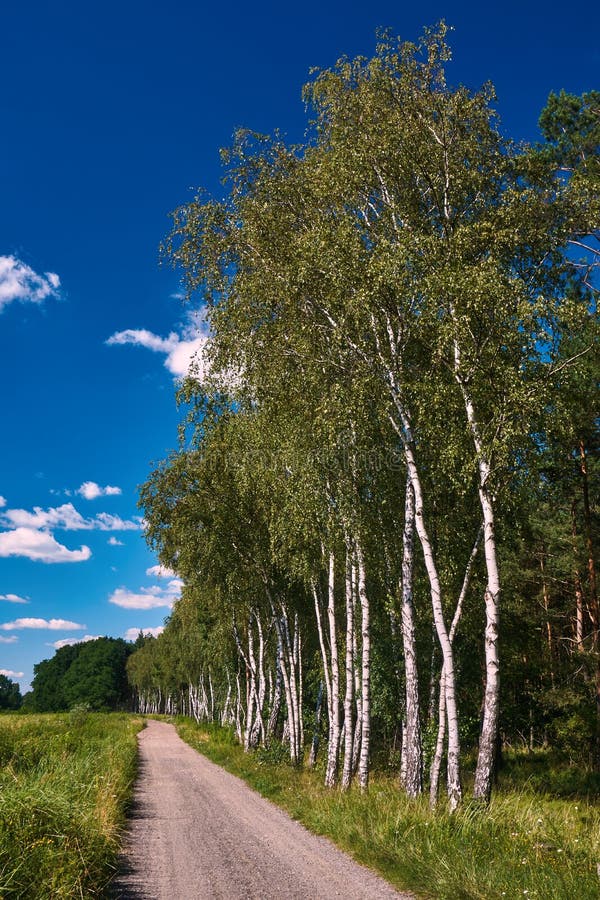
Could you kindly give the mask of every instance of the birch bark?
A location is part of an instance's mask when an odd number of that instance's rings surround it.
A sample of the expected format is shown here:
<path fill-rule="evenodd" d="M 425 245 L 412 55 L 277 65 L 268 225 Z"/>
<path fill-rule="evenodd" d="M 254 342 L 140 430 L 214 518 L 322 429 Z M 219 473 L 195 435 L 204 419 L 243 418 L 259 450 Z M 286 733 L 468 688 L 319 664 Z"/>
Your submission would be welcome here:
<path fill-rule="evenodd" d="M 390 373 L 394 394 L 395 405 L 400 418 L 400 424 L 393 422 L 402 441 L 409 478 L 414 493 L 415 509 L 415 525 L 423 553 L 424 561 L 429 583 L 434 621 L 441 649 L 445 671 L 445 699 L 448 722 L 448 796 L 451 812 L 457 808 L 462 798 L 462 790 L 460 778 L 460 741 L 458 725 L 458 715 L 455 691 L 455 675 L 452 645 L 448 636 L 443 613 L 441 586 L 432 543 L 425 522 L 423 494 L 419 471 L 416 462 L 410 418 L 394 382 L 393 373 Z"/>
<path fill-rule="evenodd" d="M 365 563 L 364 555 L 360 540 L 356 539 L 356 552 L 358 576 L 358 590 L 361 606 L 361 625 L 362 647 L 361 672 L 361 744 L 358 768 L 358 781 L 362 790 L 366 790 L 368 786 L 369 774 L 370 726 L 370 607 L 367 589 Z"/>
<path fill-rule="evenodd" d="M 485 653 L 486 675 L 483 714 L 474 788 L 474 798 L 489 802 L 495 765 L 499 720 L 499 622 L 500 580 L 497 556 L 493 499 L 490 488 L 491 472 L 490 460 L 484 448 L 472 398 L 462 371 L 460 345 L 456 340 L 454 344 L 455 366 L 455 376 L 462 393 L 469 428 L 474 445 L 479 479 L 478 490 L 483 519 L 484 535 L 484 553 L 487 575 L 485 594 L 486 625 L 485 630 Z"/>
<path fill-rule="evenodd" d="M 297 752 L 296 729 L 294 713 L 294 703 L 288 666 L 289 658 L 286 661 L 287 651 L 285 637 L 284 625 L 281 617 L 277 616 L 275 620 L 278 633 L 280 639 L 279 643 L 280 653 L 280 663 L 286 701 L 287 717 L 287 726 L 284 732 L 284 740 L 286 733 L 289 741 L 289 751 L 292 764 L 297 764 L 298 759 Z"/>
<path fill-rule="evenodd" d="M 404 789 L 409 797 L 416 797 L 422 792 L 423 770 L 420 718 L 415 619 L 413 597 L 415 509 L 414 492 L 410 478 L 407 478 L 406 489 L 403 541 L 402 580 L 402 630 L 405 666 L 405 724 L 403 729 L 402 750 L 402 777 Z"/>
<path fill-rule="evenodd" d="M 350 786 L 353 770 L 352 764 L 353 760 L 354 731 L 353 721 L 354 691 L 354 658 L 353 647 L 355 639 L 354 632 L 354 610 L 352 550 L 348 547 L 346 553 L 346 569 L 345 588 L 346 610 L 345 686 L 344 707 L 344 761 L 341 786 L 345 790 Z"/>
<path fill-rule="evenodd" d="M 325 781 L 326 786 L 331 787 L 336 783 L 339 763 L 340 725 L 339 678 L 339 667 L 336 620 L 335 615 L 335 554 L 330 551 L 329 560 L 328 597 L 328 605 L 327 609 L 329 630 L 331 668 L 330 682 L 331 686 L 330 713 L 330 737 L 328 749 L 328 757 Z"/>
<path fill-rule="evenodd" d="M 439 781 L 446 731 L 446 713 L 445 670 L 443 665 L 440 680 L 438 710 L 438 731 L 435 749 L 430 770 L 430 805 L 433 809 L 437 804 Z M 453 643 L 457 628 L 460 621 L 465 600 L 469 587 L 476 556 L 477 555 L 484 528 L 480 528 L 470 554 L 450 629 L 449 636 L 451 644 Z"/>
<path fill-rule="evenodd" d="M 362 727 L 362 712 L 361 679 L 359 668 L 357 664 L 358 658 L 358 640 L 356 624 L 353 630 L 352 647 L 354 678 L 354 693 L 356 700 L 356 719 L 354 731 L 354 742 L 352 754 L 352 768 L 354 774 L 357 771 L 359 762 L 361 745 Z M 353 617 L 355 624 L 357 620 L 358 592 L 358 574 L 356 565 L 353 565 L 353 595 L 352 599 L 353 605 Z"/>
<path fill-rule="evenodd" d="M 329 662 L 325 644 L 324 633 L 321 612 L 321 608 L 317 588 L 314 582 L 312 587 L 318 636 L 322 659 L 323 667 L 323 674 L 325 686 L 327 708 L 328 720 L 328 749 L 332 742 L 332 729 L 333 725 L 332 706 L 332 694 Z"/>

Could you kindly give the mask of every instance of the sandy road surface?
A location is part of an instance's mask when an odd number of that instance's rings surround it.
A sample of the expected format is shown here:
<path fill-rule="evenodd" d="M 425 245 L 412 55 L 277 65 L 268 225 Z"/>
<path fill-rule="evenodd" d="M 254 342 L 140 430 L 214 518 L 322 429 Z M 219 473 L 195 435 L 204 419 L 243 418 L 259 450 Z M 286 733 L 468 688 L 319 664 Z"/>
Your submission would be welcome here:
<path fill-rule="evenodd" d="M 312 835 L 280 809 L 248 788 L 244 783 L 204 758 L 181 740 L 171 724 L 150 720 L 139 736 L 140 766 L 132 816 L 123 848 L 121 874 L 114 883 L 112 897 L 151 900 L 257 900 L 327 900 L 343 896 L 347 900 L 384 900 L 390 898 L 409 900 L 409 894 L 400 894 L 369 870 L 358 865 L 324 838 Z"/>

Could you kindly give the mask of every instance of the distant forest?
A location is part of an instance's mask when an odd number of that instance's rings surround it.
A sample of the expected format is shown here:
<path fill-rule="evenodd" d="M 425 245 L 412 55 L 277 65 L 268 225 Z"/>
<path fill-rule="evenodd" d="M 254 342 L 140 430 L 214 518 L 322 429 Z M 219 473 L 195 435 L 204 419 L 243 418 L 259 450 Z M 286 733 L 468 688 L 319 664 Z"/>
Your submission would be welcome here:
<path fill-rule="evenodd" d="M 128 684 L 126 669 L 127 659 L 134 650 L 135 645 L 122 639 L 102 637 L 93 640 L 67 645 L 57 650 L 53 657 L 35 665 L 31 692 L 27 693 L 23 699 L 23 710 L 33 712 L 58 712 L 84 706 L 96 711 L 122 710 L 131 708 L 131 690 Z"/>
<path fill-rule="evenodd" d="M 20 708 L 22 703 L 22 698 L 19 685 L 11 679 L 5 675 L 0 674 L 0 711 L 15 710 Z"/>

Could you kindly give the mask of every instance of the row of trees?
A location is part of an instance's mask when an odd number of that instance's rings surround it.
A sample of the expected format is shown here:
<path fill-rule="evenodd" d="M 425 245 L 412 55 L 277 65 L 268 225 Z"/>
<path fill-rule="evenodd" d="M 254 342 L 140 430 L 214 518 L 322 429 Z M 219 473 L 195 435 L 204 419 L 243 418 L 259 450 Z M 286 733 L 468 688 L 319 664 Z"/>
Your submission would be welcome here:
<path fill-rule="evenodd" d="M 28 712 L 57 712 L 71 709 L 76 706 L 84 705 L 93 710 L 114 710 L 131 708 L 131 691 L 127 680 L 126 665 L 127 659 L 137 646 L 143 643 L 142 637 L 136 645 L 119 638 L 100 637 L 93 640 L 64 646 L 57 650 L 53 657 L 35 665 L 31 691 L 25 695 L 23 707 Z"/>
<path fill-rule="evenodd" d="M 222 202 L 202 196 L 178 210 L 164 251 L 183 272 L 189 298 L 200 297 L 211 327 L 204 382 L 189 377 L 180 394 L 187 408 L 180 449 L 154 471 L 140 494 L 150 543 L 186 586 L 163 635 L 139 648 L 127 665 L 143 709 L 176 709 L 233 724 L 247 748 L 282 738 L 293 762 L 303 761 L 306 726 L 311 727 L 313 764 L 322 724 L 327 737 L 326 783 L 367 787 L 372 753 L 398 747 L 402 785 L 411 797 L 422 792 L 427 759 L 431 800 L 436 801 L 443 758 L 450 808 L 462 800 L 461 751 L 476 746 L 475 797 L 489 799 L 499 739 L 550 740 L 564 729 L 598 759 L 600 744 L 600 619 L 595 572 L 598 424 L 594 403 L 598 372 L 595 269 L 599 261 L 600 185 L 600 94 L 552 96 L 540 122 L 545 142 L 537 147 L 515 146 L 499 129 L 490 85 L 477 92 L 446 85 L 447 31 L 442 24 L 411 45 L 384 35 L 373 59 L 342 60 L 307 85 L 304 98 L 314 114 L 308 141 L 302 147 L 244 132 L 224 156 L 228 194 Z"/>

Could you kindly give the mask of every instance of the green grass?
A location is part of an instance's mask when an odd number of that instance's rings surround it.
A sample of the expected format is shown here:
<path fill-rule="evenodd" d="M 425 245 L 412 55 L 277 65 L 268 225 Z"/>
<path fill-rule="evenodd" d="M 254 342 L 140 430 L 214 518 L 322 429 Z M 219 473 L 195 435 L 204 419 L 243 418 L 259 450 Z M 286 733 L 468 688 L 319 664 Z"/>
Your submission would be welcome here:
<path fill-rule="evenodd" d="M 503 775 L 503 783 L 487 810 L 468 802 L 453 816 L 442 810 L 432 814 L 426 801 L 410 802 L 399 791 L 396 780 L 388 775 L 374 775 L 368 795 L 353 789 L 344 795 L 339 790 L 327 791 L 322 784 L 322 772 L 297 771 L 270 758 L 268 751 L 245 755 L 227 730 L 202 726 L 181 718 L 176 724 L 181 737 L 212 760 L 247 781 L 256 790 L 273 800 L 313 831 L 329 837 L 358 860 L 376 870 L 395 885 L 438 900 L 489 900 L 512 898 L 550 900 L 599 900 L 600 884 L 596 866 L 600 861 L 600 809 L 591 798 L 579 797 L 568 799 L 548 795 L 548 785 L 559 775 L 547 776 L 542 792 L 529 775 Z"/>
<path fill-rule="evenodd" d="M 80 710 L 72 713 L 0 717 L 0 898 L 32 898 L 36 900 L 102 896 L 113 871 L 119 848 L 120 834 L 136 770 L 136 735 L 143 723 L 141 719 L 124 714 L 91 714 Z"/>

